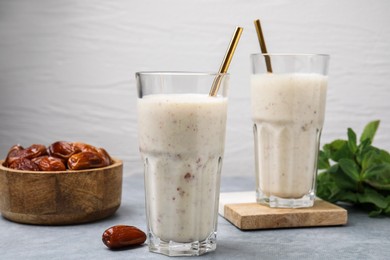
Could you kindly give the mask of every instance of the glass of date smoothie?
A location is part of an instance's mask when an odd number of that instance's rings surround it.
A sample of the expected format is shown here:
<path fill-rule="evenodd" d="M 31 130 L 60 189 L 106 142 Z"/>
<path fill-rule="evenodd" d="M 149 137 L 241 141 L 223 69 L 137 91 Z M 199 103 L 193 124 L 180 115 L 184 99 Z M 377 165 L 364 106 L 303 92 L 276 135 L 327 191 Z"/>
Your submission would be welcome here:
<path fill-rule="evenodd" d="M 317 162 L 320 137 L 324 121 L 327 87 L 328 55 L 304 54 L 252 54 L 251 59 L 252 66 L 251 85 L 251 105 L 255 146 L 256 195 L 258 202 L 274 207 L 296 208 L 313 206 L 315 197 L 315 186 L 317 171 Z"/>
<path fill-rule="evenodd" d="M 136 77 L 138 92 L 138 125 L 139 147 L 144 166 L 148 243 L 150 251 L 172 256 L 193 255 L 199 255 L 216 250 L 217 212 L 219 200 L 220 178 L 224 150 L 227 110 L 227 95 L 229 78 L 228 74 L 173 72 L 137 72 Z M 219 90 L 216 96 L 209 96 L 209 90 L 218 78 Z"/>

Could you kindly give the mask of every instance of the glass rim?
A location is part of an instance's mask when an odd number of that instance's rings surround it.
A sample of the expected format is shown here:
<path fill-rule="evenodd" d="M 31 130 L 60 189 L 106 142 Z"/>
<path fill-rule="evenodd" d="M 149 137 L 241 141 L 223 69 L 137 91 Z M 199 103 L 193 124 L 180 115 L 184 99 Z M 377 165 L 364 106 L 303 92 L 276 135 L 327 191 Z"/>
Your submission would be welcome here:
<path fill-rule="evenodd" d="M 329 58 L 330 56 L 330 54 L 316 53 L 254 53 L 250 55 L 251 57 L 260 56 L 270 56 L 289 57 L 297 56 L 306 57 L 312 56 L 313 57 L 320 57 Z"/>
<path fill-rule="evenodd" d="M 228 73 L 208 72 L 187 71 L 186 71 L 141 71 L 134 73 L 138 76 L 142 75 L 147 76 L 154 76 L 158 75 L 167 76 L 227 76 L 231 75 Z"/>

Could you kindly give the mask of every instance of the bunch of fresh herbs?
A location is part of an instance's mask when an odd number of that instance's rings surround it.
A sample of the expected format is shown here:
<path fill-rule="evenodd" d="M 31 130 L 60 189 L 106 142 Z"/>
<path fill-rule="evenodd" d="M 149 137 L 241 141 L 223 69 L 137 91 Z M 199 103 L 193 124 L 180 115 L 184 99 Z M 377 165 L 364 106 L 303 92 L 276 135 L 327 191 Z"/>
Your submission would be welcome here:
<path fill-rule="evenodd" d="M 319 174 L 317 178 L 317 196 L 325 200 L 332 202 L 345 202 L 360 206 L 369 211 L 369 216 L 390 215 L 390 155 L 387 151 L 377 148 L 372 145 L 374 137 L 379 125 L 380 121 L 373 121 L 366 125 L 358 143 L 356 133 L 350 128 L 348 128 L 348 140 L 336 140 L 323 146 L 323 149 L 319 151 L 319 157 L 318 164 Z"/>

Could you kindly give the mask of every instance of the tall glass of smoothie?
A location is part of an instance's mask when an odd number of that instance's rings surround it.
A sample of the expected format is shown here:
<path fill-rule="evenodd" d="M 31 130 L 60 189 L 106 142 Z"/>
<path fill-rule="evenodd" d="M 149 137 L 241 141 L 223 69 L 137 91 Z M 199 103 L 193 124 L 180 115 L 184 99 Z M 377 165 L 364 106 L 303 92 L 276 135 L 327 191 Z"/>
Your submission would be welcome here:
<path fill-rule="evenodd" d="M 258 202 L 273 207 L 296 208 L 313 206 L 315 197 L 315 186 L 317 171 L 317 162 L 320 137 L 324 121 L 327 87 L 328 55 L 304 54 L 252 54 L 251 59 L 252 66 L 251 85 L 251 105 L 255 146 L 256 195 Z M 266 60 L 270 60 L 271 68 L 266 66 Z"/>
<path fill-rule="evenodd" d="M 147 224 L 148 228 L 148 243 L 150 251 L 172 256 L 193 255 L 199 255 L 216 250 L 217 218 L 217 212 L 219 200 L 220 179 L 225 140 L 227 109 L 227 95 L 229 79 L 229 74 L 192 73 L 178 72 L 137 72 L 136 77 L 138 92 L 138 122 L 139 148 L 144 164 Z M 214 96 L 209 96 L 209 91 L 214 82 L 220 84 L 218 93 Z"/>

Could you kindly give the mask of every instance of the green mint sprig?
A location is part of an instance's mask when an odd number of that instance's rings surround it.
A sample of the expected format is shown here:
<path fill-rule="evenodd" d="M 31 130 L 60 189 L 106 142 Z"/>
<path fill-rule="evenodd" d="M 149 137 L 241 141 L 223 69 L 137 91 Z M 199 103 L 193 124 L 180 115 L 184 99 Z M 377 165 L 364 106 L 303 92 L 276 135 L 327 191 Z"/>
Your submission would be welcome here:
<path fill-rule="evenodd" d="M 319 151 L 318 167 L 319 173 L 317 179 L 317 196 L 325 200 L 332 202 L 345 202 L 354 204 L 368 210 L 371 217 L 382 215 L 390 216 L 390 155 L 387 151 L 377 148 L 372 145 L 375 134 L 379 126 L 380 120 L 368 123 L 365 127 L 358 143 L 356 134 L 350 127 L 347 132 L 348 140 L 336 140 L 323 146 L 323 149 Z"/>

